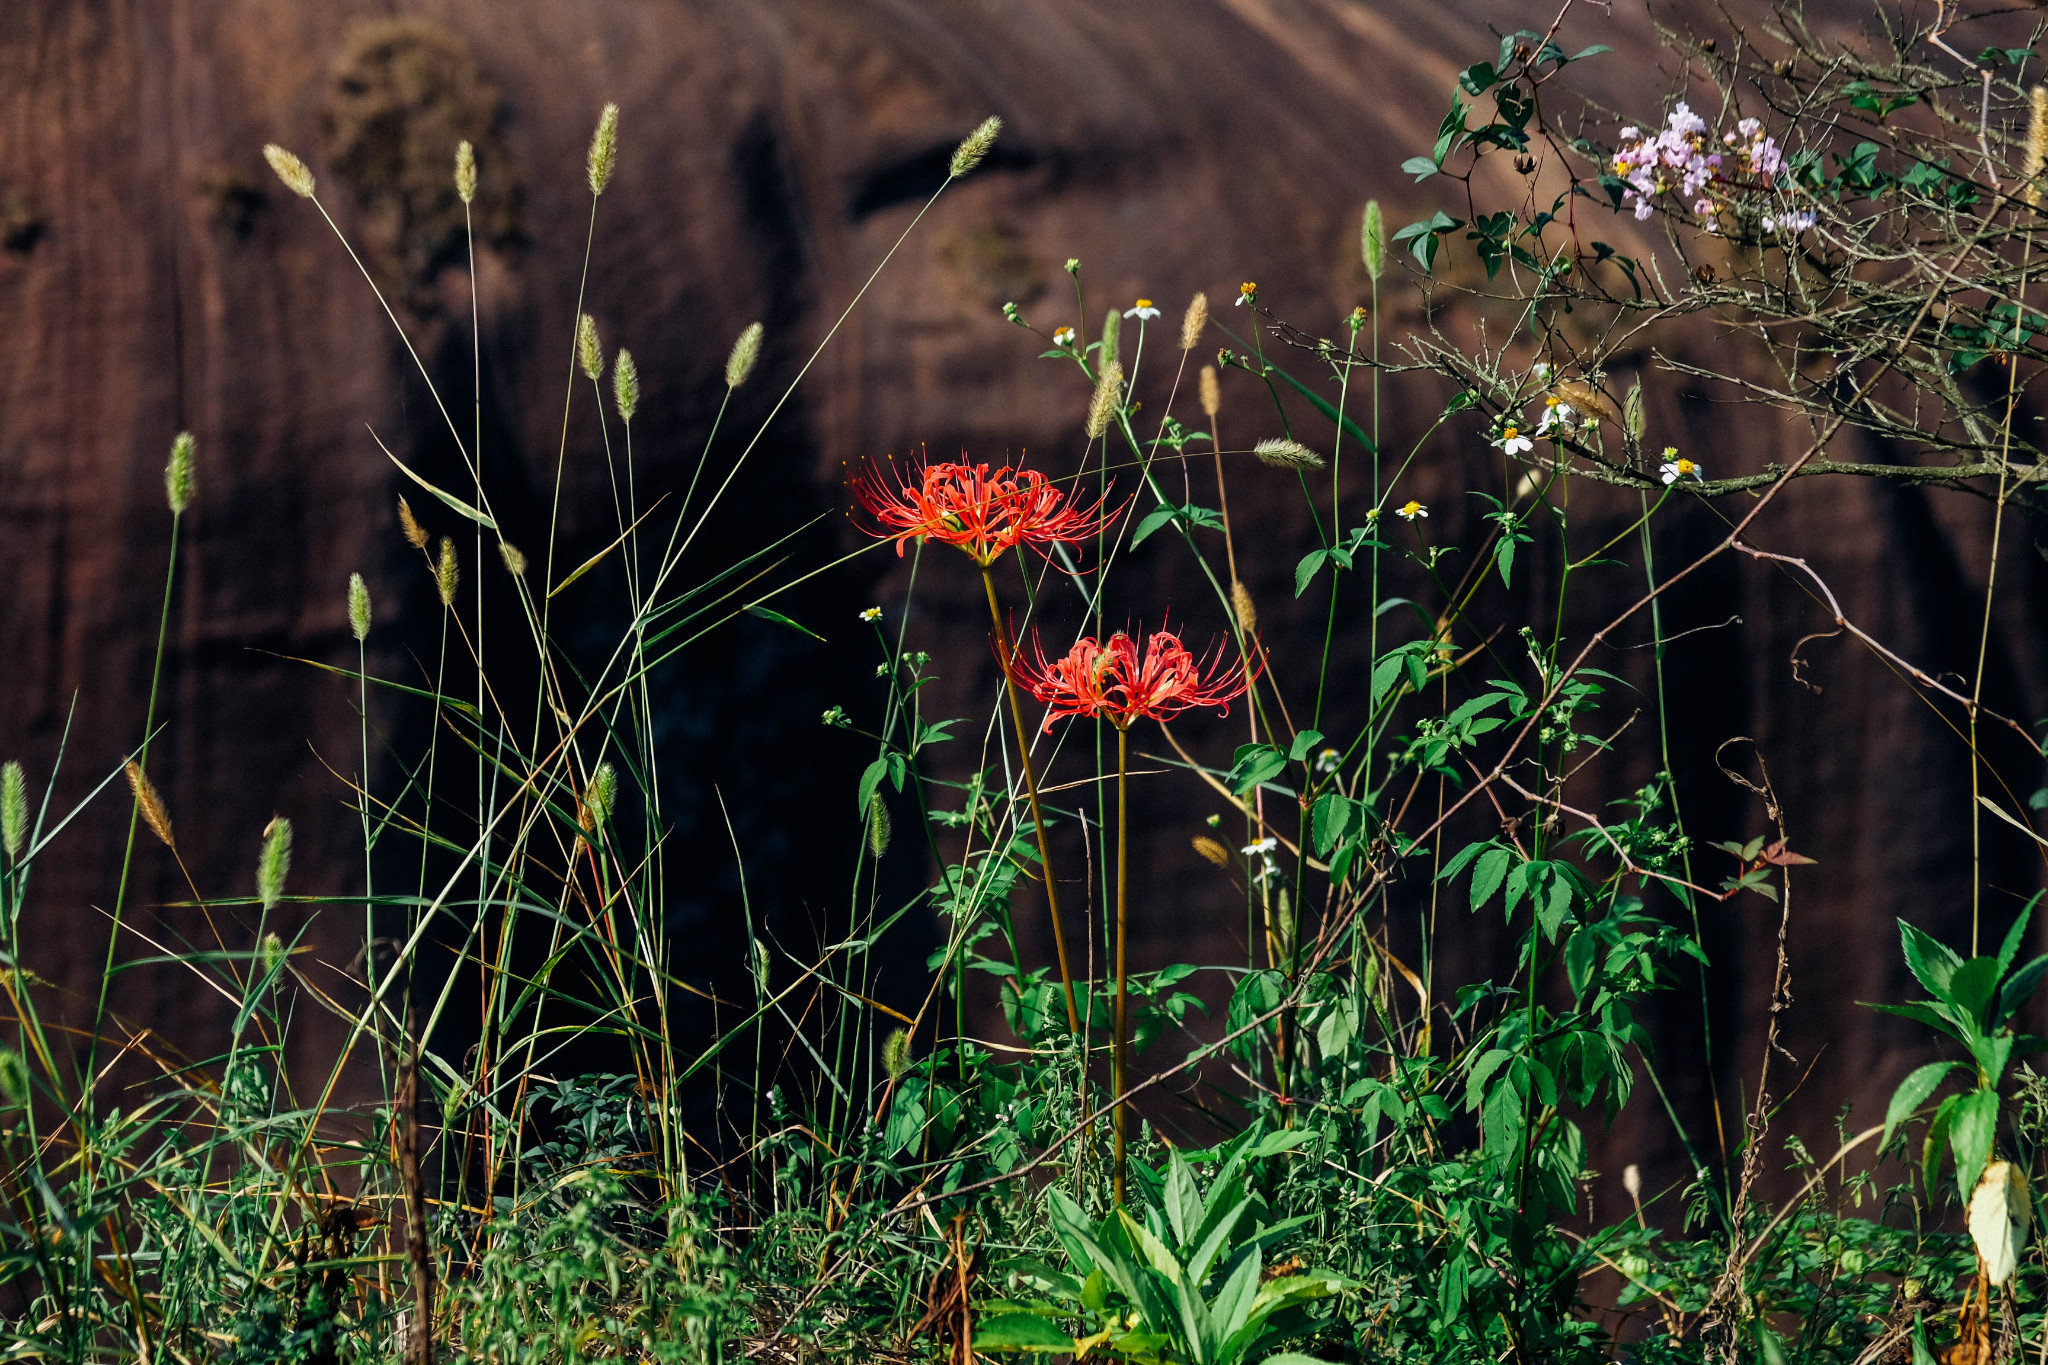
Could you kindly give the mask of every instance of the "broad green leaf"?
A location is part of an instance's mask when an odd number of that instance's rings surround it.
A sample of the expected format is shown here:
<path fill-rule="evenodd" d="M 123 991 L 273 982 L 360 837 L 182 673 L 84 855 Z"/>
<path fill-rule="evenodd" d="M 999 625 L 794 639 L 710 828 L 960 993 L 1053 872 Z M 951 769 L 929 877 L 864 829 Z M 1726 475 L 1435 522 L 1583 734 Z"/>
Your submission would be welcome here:
<path fill-rule="evenodd" d="M 1072 1354 L 1076 1348 L 1076 1341 L 1048 1318 L 1028 1313 L 1009 1313 L 983 1319 L 974 1335 L 973 1348 L 978 1351 Z"/>
<path fill-rule="evenodd" d="M 1176 1242 L 1184 1248 L 1202 1220 L 1203 1211 L 1201 1197 L 1191 1169 L 1178 1150 L 1169 1150 L 1169 1168 L 1163 1191 L 1163 1206 L 1171 1224 Z"/>
<path fill-rule="evenodd" d="M 1950 1124 L 1950 1145 L 1956 1162 L 1958 1189 L 1966 1202 L 1991 1156 L 1999 1110 L 1999 1097 L 1995 1090 L 1981 1089 L 1959 1097 Z"/>
<path fill-rule="evenodd" d="M 1228 780 L 1234 794 L 1242 795 L 1283 772 L 1287 765 L 1286 755 L 1274 745 L 1248 744 L 1238 747 Z"/>
<path fill-rule="evenodd" d="M 1895 1090 L 1887 1109 L 1884 1130 L 1880 1143 L 1880 1152 L 1889 1144 L 1897 1126 L 1921 1107 L 1943 1080 L 1962 1064 L 1949 1061 L 1929 1063 L 1918 1068 L 1908 1075 Z"/>
<path fill-rule="evenodd" d="M 1510 849 L 1494 846 L 1481 855 L 1474 867 L 1470 891 L 1470 909 L 1476 913 L 1501 885 L 1513 862 L 1514 854 Z"/>
<path fill-rule="evenodd" d="M 1952 951 L 1923 932 L 1901 919 L 1900 924 L 1903 951 L 1908 967 L 1927 990 L 1943 1001 L 1950 1000 L 1949 983 L 1956 970 L 1962 966 L 1962 960 Z"/>

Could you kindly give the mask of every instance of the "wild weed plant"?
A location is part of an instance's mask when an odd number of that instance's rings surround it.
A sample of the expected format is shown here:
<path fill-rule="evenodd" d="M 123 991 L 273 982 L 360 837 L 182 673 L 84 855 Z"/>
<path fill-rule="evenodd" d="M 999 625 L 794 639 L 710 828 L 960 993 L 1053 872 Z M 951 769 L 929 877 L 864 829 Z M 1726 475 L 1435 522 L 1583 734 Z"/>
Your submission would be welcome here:
<path fill-rule="evenodd" d="M 1433 217 L 1394 230 L 1368 205 L 1357 245 L 1367 295 L 1329 337 L 1291 325 L 1252 282 L 1225 308 L 1097 307 L 1070 260 L 1076 322 L 1045 333 L 1004 309 L 1089 390 L 1074 457 L 1031 469 L 962 459 L 866 463 L 848 488 L 867 545 L 791 570 L 801 528 L 763 525 L 756 553 L 722 566 L 692 553 L 794 382 L 743 439 L 714 423 L 679 500 L 642 502 L 639 369 L 578 303 L 548 539 L 515 546 L 494 508 L 478 402 L 434 401 L 471 481 L 449 489 L 404 464 L 397 522 L 443 615 L 438 671 L 416 684 L 370 674 L 377 609 L 360 574 L 345 584 L 362 742 L 352 788 L 364 885 L 293 892 L 287 821 L 252 836 L 255 896 L 192 895 L 206 938 L 153 944 L 125 919 L 135 838 L 180 847 L 149 756 L 165 725 L 154 689 L 131 755 L 86 800 L 132 800 L 106 975 L 174 966 L 233 1006 L 232 1027 L 186 1056 L 96 1002 L 82 1016 L 29 966 L 32 875 L 76 817 L 17 761 L 0 770 L 10 1048 L 0 1052 L 6 1359 L 519 1361 L 1041 1357 L 1205 1365 L 1355 1360 L 1986 1362 L 2048 1351 L 2034 1193 L 2048 1093 L 2019 1022 L 2048 964 L 2023 952 L 2031 916 L 1976 900 L 1965 946 L 1900 926 L 1921 1001 L 1882 1002 L 1949 1046 L 1823 1154 L 1783 1135 L 1786 942 L 1806 865 L 1763 753 L 1727 759 L 1767 833 L 1690 830 L 1670 755 L 1664 604 L 1673 586 L 1733 556 L 1792 576 L 1830 621 L 1952 718 L 1974 776 L 1967 820 L 2027 825 L 2032 775 L 1992 764 L 1979 735 L 2033 729 L 1984 705 L 1986 647 L 1963 680 L 1928 673 L 1851 620 L 1811 563 L 1763 540 L 1757 518 L 1799 478 L 1880 478 L 1978 493 L 1992 522 L 1979 640 L 1989 641 L 2001 539 L 2038 514 L 2042 462 L 2024 421 L 2043 323 L 2028 301 L 2048 125 L 2031 46 L 1964 54 L 1951 16 L 1879 29 L 1858 49 L 1816 39 L 1793 7 L 1715 44 L 1675 35 L 1705 91 L 1644 125 L 1564 115 L 1569 4 L 1549 32 L 1519 31 L 1462 73 L 1435 145 L 1406 169 L 1451 191 Z M 710 1038 L 684 1032 L 654 675 L 745 613 L 806 632 L 775 603 L 885 543 L 909 565 L 900 596 L 869 610 L 883 701 L 823 717 L 874 757 L 839 813 L 850 897 L 813 950 L 781 941 L 742 891 L 750 992 Z M 1629 1167 L 1625 1218 L 1591 1216 L 1587 1135 L 1660 1073 L 1640 1013 L 1654 994 L 1701 989 L 1700 909 L 1739 897 L 1778 911 L 1768 1039 L 1725 1133 L 1678 1132 L 1692 1173 L 1661 1191 Z M 1130 806 L 1134 757 L 1204 791 L 1217 810 L 1190 850 L 1242 906 L 1242 960 L 1132 971 Z M 1674 377 L 1720 383 L 1798 417 L 1811 439 L 1790 463 L 1745 472 L 1654 428 L 1644 389 Z M 1293 586 L 1325 624 L 1307 641 L 1261 630 L 1229 495 L 1255 479 L 1299 490 L 1307 525 Z M 953 662 L 921 650 L 920 582 L 978 573 L 1002 689 L 979 720 L 931 715 L 928 685 Z M 555 538 L 572 422 L 601 426 L 617 537 L 574 564 Z M 1456 544 L 1412 491 L 1417 460 L 1457 442 L 1496 452 L 1475 540 Z M 1757 342 L 1722 374 L 1636 365 L 1662 333 L 1703 312 L 1743 320 Z M 307 969 L 281 906 L 365 915 L 358 977 L 339 995 Z M 1125 566 L 1149 543 L 1206 602 L 1213 636 L 1170 620 Z M 877 945 L 938 930 L 914 1010 L 878 999 Z M 1469 916 L 1499 914 L 1510 946 L 1485 974 L 1451 980 L 1439 945 Z M 607 106 L 588 151 L 586 280 L 622 131 Z M 295 1020 L 315 1008 L 345 1019 L 344 1043 L 320 1073 L 286 1065 Z M 600 650 L 563 626 L 580 590 L 619 586 L 625 627 Z M 1385 442 L 1389 401 L 1438 379 L 1453 396 L 1404 449 Z M 1726 527 L 1692 559 L 1659 564 L 1653 527 L 1683 508 Z M 1180 740 L 1185 712 L 1222 711 L 1244 728 L 1227 763 Z M 174 601 L 178 520 L 201 489 L 188 434 L 166 469 Z M 381 707 L 430 712 L 423 753 L 379 751 Z M 1860 464 L 1826 454 L 1845 429 L 1877 434 L 1913 458 Z M 975 168 L 1000 132 L 992 118 L 961 143 L 932 199 Z M 278 146 L 264 151 L 283 183 L 326 217 L 313 171 Z M 1191 1099 L 1202 1141 L 1145 1120 L 1166 1088 Z M 930 887 L 899 903 L 877 871 L 892 856 L 932 868 Z M 1567 625 L 1586 583 L 1631 604 L 1590 631 Z M 1650 647 L 1635 679 L 1593 665 L 1626 630 Z M 515 601 L 525 636 L 485 640 L 485 592 Z M 732 345 L 726 400 L 756 375 L 759 324 Z M 1172 391 L 1156 418 L 1134 401 L 1149 346 Z M 969 981 L 994 983 L 1006 1033 L 978 1036 Z M 466 208 L 489 172 L 456 147 L 450 190 Z M 1393 290 L 1420 293 L 1422 325 L 1386 334 Z M 1022 917 L 1047 917 L 1052 960 L 1027 952 Z M 480 681 L 473 696 L 444 688 L 451 648 Z M 716 1123 L 693 1121 L 681 1097 L 712 1084 Z M 1632 758 L 1652 779 L 1601 806 Z M 560 1073 L 601 1043 L 612 1071 Z M 512 665 L 533 668 L 530 692 L 493 686 Z M 1362 632 L 1367 668 L 1331 663 Z"/>

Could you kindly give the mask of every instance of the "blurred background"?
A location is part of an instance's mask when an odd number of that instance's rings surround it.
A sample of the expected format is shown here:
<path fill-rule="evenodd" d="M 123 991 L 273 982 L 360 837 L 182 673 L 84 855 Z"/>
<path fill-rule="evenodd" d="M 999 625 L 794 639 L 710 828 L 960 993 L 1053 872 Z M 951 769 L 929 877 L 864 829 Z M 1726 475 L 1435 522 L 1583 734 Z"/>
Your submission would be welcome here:
<path fill-rule="evenodd" d="M 774 412 L 692 566 L 702 573 L 788 534 L 789 576 L 867 543 L 842 515 L 848 462 L 918 452 L 1077 469 L 1088 386 L 1001 313 L 1008 302 L 1042 332 L 1081 320 L 1064 262 L 1079 258 L 1093 336 L 1107 307 L 1160 304 L 1138 387 L 1149 420 L 1169 402 L 1180 308 L 1200 289 L 1244 338 L 1238 284 L 1310 335 L 1332 335 L 1368 291 L 1356 244 L 1361 207 L 1377 196 L 1392 227 L 1429 215 L 1454 188 L 1399 171 L 1432 143 L 1457 71 L 1494 54 L 1501 32 L 1549 26 L 1557 4 L 1330 0 L 799 0 L 284 4 L 272 0 L 16 0 L 0 52 L 0 755 L 22 758 L 68 810 L 140 744 L 169 534 L 161 471 L 174 432 L 197 434 L 199 493 L 183 524 L 152 771 L 168 802 L 186 867 L 207 895 L 248 894 L 264 822 L 282 812 L 299 831 L 294 890 L 340 896 L 361 885 L 360 835 L 345 780 L 360 768 L 353 684 L 292 659 L 353 667 L 344 588 L 361 571 L 375 600 L 371 671 L 417 685 L 430 669 L 442 618 L 431 579 L 400 537 L 393 500 L 408 487 L 372 439 L 452 489 L 467 479 L 415 365 L 330 228 L 267 172 L 265 141 L 297 150 L 444 394 L 467 405 L 478 337 L 485 480 L 516 544 L 545 543 L 589 213 L 583 154 L 600 106 L 621 105 L 618 173 L 599 203 L 584 306 L 643 376 L 633 451 L 643 501 L 688 479 L 722 394 L 726 348 L 749 321 L 766 324 L 763 365 L 736 397 L 713 468 Z M 1820 1146 L 1845 1104 L 1868 1124 L 1923 1042 L 1857 1002 L 1905 999 L 1894 917 L 1968 937 L 1970 763 L 1954 720 L 1845 638 L 1794 645 L 1831 624 L 1800 583 L 1773 568 L 1723 557 L 1666 601 L 1669 654 L 1673 765 L 1689 828 L 1705 842 L 1767 833 L 1763 803 L 1719 772 L 1714 755 L 1768 762 L 1794 846 L 1819 864 L 1796 877 L 1786 1044 L 1807 1079 L 1790 1124 Z M 852 788 L 871 751 L 818 715 L 877 706 L 875 641 L 855 613 L 877 602 L 898 622 L 908 567 L 881 547 L 777 604 L 826 639 L 747 619 L 696 645 L 657 678 L 680 927 L 701 988 L 744 990 L 741 894 L 790 946 L 833 932 L 860 834 Z M 1757 527 L 1757 543 L 1809 557 L 1857 622 L 1933 675 L 1973 673 L 1992 514 L 1981 498 L 1870 480 L 1793 486 Z M 1778 916 L 1753 896 L 1701 911 L 1710 970 L 1681 980 L 1649 1023 L 1672 1110 L 1699 1135 L 1734 1129 L 1762 1052 Z M 1617 2 L 1568 8 L 1561 45 L 1614 47 L 1559 82 L 1597 140 L 1704 86 L 1660 29 L 1768 44 L 1770 6 Z M 1220 804 L 1184 772 L 1140 778 L 1134 967 L 1242 956 L 1242 900 L 1188 845 Z M 1811 432 L 1666 364 L 1746 365 L 1745 339 L 1703 319 L 1628 361 L 1649 395 L 1649 446 L 1676 445 L 1722 477 L 1798 456 Z M 101 979 L 128 804 L 115 781 L 36 878 L 33 971 L 91 996 Z M 1241 564 L 1269 644 L 1316 639 L 1325 602 L 1293 598 L 1293 568 L 1310 531 L 1293 482 L 1243 460 L 1231 490 Z M 926 560 L 907 641 L 934 656 L 928 714 L 985 717 L 1000 686 L 970 565 Z M 2015 515 L 2006 535 L 1985 702 L 2025 721 L 2048 713 L 2043 530 Z M 1431 437 L 1408 478 L 1437 542 L 1474 541 L 1492 456 L 1472 415 Z M 576 563 L 617 534 L 588 386 L 571 399 L 557 558 Z M 1225 620 L 1160 535 L 1119 576 L 1117 609 L 1207 639 Z M 177 1047 L 205 1056 L 230 1007 L 167 972 L 124 975 L 115 1008 Z M 944 195 L 784 406 L 775 402 L 933 188 L 960 136 L 991 112 L 1006 131 L 982 170 Z M 1597 1148 L 1596 1165 L 1685 1174 L 1671 1119 L 1644 1086 Z M 2042 881 L 2041 851 L 2016 830 L 1986 825 L 1986 932 L 1999 934 Z M 1588 767 L 1582 802 L 1625 796 L 1654 771 L 1647 695 L 1613 692 L 1603 729 L 1640 717 L 1618 757 Z M 167 942 L 198 933 L 177 866 L 143 841 L 137 927 Z M 393 699 L 372 697 L 373 787 L 393 788 L 430 722 Z M 1388 380 L 1384 446 L 1405 452 L 1451 395 L 1429 377 Z M 1397 272 L 1381 284 L 1384 332 L 1477 324 Z M 603 572 L 557 602 L 565 640 L 600 645 L 621 626 Z M 362 918 L 330 906 L 310 938 L 337 991 L 360 966 Z M 1226 449 L 1280 433 L 1264 394 L 1227 374 L 1221 419 Z M 1684 564 L 1723 533 L 1725 510 L 1699 506 L 1659 521 L 1659 563 Z M 934 921 L 917 909 L 892 941 L 885 994 L 916 997 Z M 458 139 L 474 141 L 481 175 L 473 279 L 448 172 Z M 1633 519 L 1634 495 L 1575 488 L 1573 517 L 1595 544 Z M 483 582 L 506 680 L 519 677 L 515 605 L 464 551 L 466 583 Z M 1635 600 L 1639 569 L 1577 591 L 1580 637 Z M 1484 969 L 1505 936 L 1489 911 L 1439 964 L 1440 980 Z M 1557 585 L 1540 555 L 1488 611 L 1529 620 Z M 1176 733 L 1200 759 L 1227 766 L 1239 723 L 1191 719 Z M 1364 690 L 1364 604 L 1342 615 L 1335 674 Z M 1816 30 L 1853 40 L 1871 6 L 1835 0 L 1806 6 Z M 1644 621 L 1595 664 L 1645 681 Z M 2015 742 L 1995 758 L 2022 795 L 2040 785 L 2037 758 Z M 1027 951 L 1051 958 L 1036 891 L 1019 904 Z M 426 529 L 470 541 L 454 515 L 415 495 Z M 931 873 L 906 851 L 888 869 L 905 896 Z M 1837 459 L 1905 457 L 1844 436 Z M 309 1013 L 297 1046 L 333 1045 Z M 1193 414 L 1191 368 L 1172 410 Z"/>

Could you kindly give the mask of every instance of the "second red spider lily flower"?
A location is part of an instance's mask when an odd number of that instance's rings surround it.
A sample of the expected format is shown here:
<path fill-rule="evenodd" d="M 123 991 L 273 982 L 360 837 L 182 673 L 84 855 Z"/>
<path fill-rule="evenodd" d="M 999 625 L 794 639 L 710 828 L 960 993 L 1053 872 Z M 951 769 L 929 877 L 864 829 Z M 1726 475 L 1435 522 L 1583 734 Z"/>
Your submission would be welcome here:
<path fill-rule="evenodd" d="M 900 474 L 891 466 L 867 464 L 849 482 L 855 499 L 874 523 L 868 534 L 896 540 L 899 557 L 907 541 L 915 537 L 956 547 L 985 568 L 1014 547 L 1028 546 L 1044 554 L 1052 544 L 1076 542 L 1098 534 L 1110 521 L 1101 501 L 1084 506 L 1069 500 L 1065 493 L 1037 470 L 956 462 L 918 463 Z"/>
<path fill-rule="evenodd" d="M 1221 644 L 1199 661 L 1174 633 L 1165 629 L 1152 633 L 1142 646 L 1127 632 L 1116 632 L 1105 645 L 1085 636 L 1059 659 L 1048 661 L 1035 641 L 1030 661 L 1019 655 L 1014 670 L 1018 682 L 1049 709 L 1045 729 L 1062 716 L 1106 719 L 1118 732 L 1117 802 L 1118 808 L 1115 896 L 1115 958 L 1116 992 L 1113 1023 L 1112 1088 L 1119 1100 L 1114 1113 L 1113 1191 L 1117 1206 L 1124 1204 L 1128 1109 L 1120 1100 L 1128 1091 L 1127 891 L 1128 867 L 1128 737 L 1130 728 L 1143 717 L 1166 722 L 1193 706 L 1215 706 L 1227 714 L 1229 703 L 1247 692 L 1252 677 L 1242 662 L 1226 663 Z"/>
<path fill-rule="evenodd" d="M 1104 718 L 1122 732 L 1144 717 L 1166 722 L 1191 707 L 1214 706 L 1227 715 L 1229 703 L 1245 693 L 1251 680 L 1242 662 L 1224 665 L 1221 645 L 1199 661 L 1174 632 L 1165 629 L 1152 633 L 1142 649 L 1129 633 L 1116 632 L 1105 645 L 1085 636 L 1062 657 L 1049 661 L 1034 642 L 1033 658 L 1018 657 L 1018 682 L 1049 709 L 1043 728 L 1049 733 L 1055 720 L 1066 717 Z"/>

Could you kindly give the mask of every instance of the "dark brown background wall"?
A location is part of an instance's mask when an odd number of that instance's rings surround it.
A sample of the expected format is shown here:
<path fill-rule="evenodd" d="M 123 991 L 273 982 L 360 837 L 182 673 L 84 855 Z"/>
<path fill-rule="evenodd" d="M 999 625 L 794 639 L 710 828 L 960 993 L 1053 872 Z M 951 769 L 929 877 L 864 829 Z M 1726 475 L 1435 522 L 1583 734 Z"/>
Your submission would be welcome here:
<path fill-rule="evenodd" d="M 1335 0 L 1037 0 L 331 4 L 37 1 L 13 6 L 0 47 L 0 748 L 45 778 L 70 725 L 56 805 L 77 802 L 139 739 L 167 534 L 160 471 L 172 432 L 198 434 L 200 493 L 186 521 L 155 757 L 189 867 L 208 892 L 246 893 L 260 829 L 274 810 L 298 822 L 298 890 L 357 887 L 356 828 L 336 776 L 359 768 L 347 685 L 276 655 L 350 662 L 342 589 L 360 569 L 378 602 L 373 667 L 406 678 L 433 654 L 439 610 L 392 523 L 398 480 L 369 429 L 432 477 L 462 481 L 430 397 L 346 255 L 314 211 L 275 184 L 258 152 L 271 139 L 301 151 L 446 392 L 467 400 L 469 278 L 445 185 L 454 141 L 478 143 L 485 475 L 519 543 L 543 538 L 588 206 L 581 164 L 598 106 L 622 105 L 619 173 L 600 205 L 587 308 L 639 358 L 646 392 L 635 438 L 643 489 L 675 488 L 704 440 L 731 336 L 757 316 L 768 324 L 768 356 L 734 415 L 750 431 L 934 185 L 954 141 L 991 110 L 1008 122 L 990 165 L 944 198 L 771 426 L 699 566 L 838 509 L 842 462 L 920 446 L 1073 467 L 1086 391 L 997 312 L 1010 299 L 1045 329 L 1074 319 L 1063 260 L 1083 259 L 1094 310 L 1144 293 L 1176 313 L 1196 288 L 1224 304 L 1242 279 L 1308 330 L 1332 329 L 1365 289 L 1355 250 L 1358 208 L 1377 194 L 1397 225 L 1437 205 L 1397 167 L 1431 141 L 1456 70 L 1493 52 L 1497 30 L 1546 25 L 1555 6 Z M 1834 640 L 1806 646 L 1810 691 L 1787 664 L 1793 643 L 1825 622 L 1785 574 L 1724 560 L 1668 604 L 1670 630 L 1744 620 L 1673 647 L 1674 759 L 1693 829 L 1707 839 L 1762 833 L 1761 809 L 1713 770 L 1723 739 L 1754 736 L 1782 790 L 1797 847 L 1821 862 L 1798 883 L 1790 1050 L 1816 1066 L 1803 1109 L 1816 1133 L 1844 1100 L 1864 1107 L 1916 1058 L 1917 1038 L 1854 1004 L 1903 996 L 1893 916 L 1954 936 L 1967 921 L 1967 761 L 1951 725 L 1871 657 Z M 856 755 L 815 724 L 824 705 L 867 697 L 854 608 L 902 598 L 902 568 L 878 554 L 796 601 L 829 647 L 750 621 L 690 654 L 661 683 L 680 849 L 699 875 L 674 909 L 711 961 L 740 965 L 733 862 L 713 792 L 733 805 L 755 904 L 799 927 L 837 905 Z M 1811 555 L 1856 618 L 1930 671 L 1970 669 L 1990 515 L 1975 499 L 1858 483 L 1790 490 L 1759 531 L 1764 544 Z M 1181 779 L 1150 779 L 1137 959 L 1232 956 L 1230 892 L 1184 850 L 1213 802 Z M 34 970 L 79 989 L 100 975 L 124 802 L 92 806 L 33 888 Z M 1704 911 L 1723 1095 L 1758 1057 L 1775 920 L 1759 901 Z M 1796 454 L 1807 434 L 1768 411 L 1652 374 L 1652 444 L 1674 442 L 1730 475 Z M 1574 69 L 1579 88 L 1648 123 L 1684 74 L 1639 4 L 1573 11 L 1565 46 L 1610 43 L 1616 55 Z M 1320 606 L 1292 604 L 1290 574 L 1308 529 L 1286 486 L 1247 464 L 1234 491 L 1246 564 L 1270 637 L 1313 629 Z M 2045 711 L 2041 563 L 2028 526 L 2008 536 L 1989 695 L 2021 718 Z M 946 714 L 982 714 L 995 690 L 971 579 L 931 567 L 916 642 L 939 658 Z M 1443 541 L 1475 532 L 1462 491 L 1489 466 L 1474 422 L 1431 440 L 1412 478 Z M 609 539 L 609 488 L 585 389 L 567 448 L 567 559 Z M 222 1007 L 175 973 L 125 979 L 122 1010 L 198 1052 Z M 1696 984 L 1684 985 L 1653 1019 L 1677 1104 L 1707 1128 Z M 1196 635 L 1219 627 L 1159 538 L 1134 557 L 1118 588 L 1134 617 L 1172 605 Z M 1992 827 L 1990 920 L 1999 930 L 2041 877 L 2033 849 Z M 143 846 L 140 923 L 156 935 L 196 934 L 169 860 Z M 1646 1090 L 1607 1147 L 1613 1165 L 1676 1155 Z M 1389 447 L 1417 435 L 1446 396 L 1427 383 L 1390 386 Z M 1720 514 L 1702 507 L 1669 518 L 1657 546 L 1667 566 L 1712 543 Z M 1274 434 L 1249 389 L 1226 389 L 1226 445 Z M 1478 968 L 1501 940 L 1489 919 L 1455 929 L 1446 972 Z M 331 910 L 313 939 L 338 970 L 360 949 L 360 918 Z M 1584 491 L 1574 509 L 1589 539 L 1620 528 L 1634 503 Z M 1170 328 L 1154 337 L 1140 392 L 1150 415 L 1165 405 Z M 1539 555 L 1497 613 L 1537 609 L 1556 573 Z M 1366 664 L 1355 616 L 1337 654 L 1341 718 Z M 418 719 L 376 704 L 372 716 L 400 752 L 422 740 Z M 1184 734 L 1210 760 L 1226 760 L 1236 726 L 1190 724 Z M 815 561 L 854 542 L 831 518 L 797 545 Z M 1419 319 L 1413 283 L 1389 281 L 1388 327 Z M 1600 770 L 1612 795 L 1647 777 L 1641 758 Z M 1626 601 L 1625 577 L 1585 604 L 1584 626 Z M 571 635 L 617 624 L 570 599 Z M 1641 683 L 1647 655 L 1620 651 L 1604 664 Z M 1658 7 L 1662 18 L 1716 23 L 1703 4 Z M 1705 331 L 1689 340 L 1709 357 L 1737 343 Z M 1614 724 L 1646 702 L 1615 697 Z"/>

